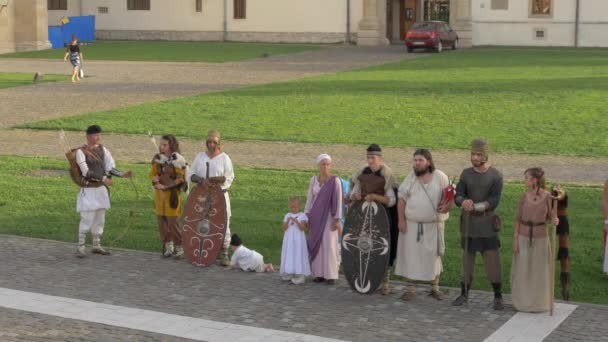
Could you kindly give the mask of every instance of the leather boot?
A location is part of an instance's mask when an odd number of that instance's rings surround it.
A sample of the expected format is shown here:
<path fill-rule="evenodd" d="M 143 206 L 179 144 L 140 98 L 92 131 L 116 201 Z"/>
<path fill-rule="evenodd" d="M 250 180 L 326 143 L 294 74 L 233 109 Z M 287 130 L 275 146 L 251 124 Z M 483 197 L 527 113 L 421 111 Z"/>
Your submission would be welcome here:
<path fill-rule="evenodd" d="M 562 293 L 562 297 L 565 301 L 569 301 L 569 287 L 570 277 L 569 272 L 561 272 L 560 277 L 561 287 Z"/>
<path fill-rule="evenodd" d="M 93 244 L 92 253 L 97 254 L 105 255 L 109 255 L 111 253 L 100 246 L 100 236 L 98 235 L 94 235 L 93 238 Z"/>
<path fill-rule="evenodd" d="M 452 303 L 453 306 L 461 306 L 466 302 L 468 298 L 468 293 L 470 288 L 470 284 L 466 289 L 465 286 L 464 282 L 461 282 L 461 293 Z"/>
<path fill-rule="evenodd" d="M 503 300 L 501 292 L 502 284 L 503 283 L 492 283 L 492 288 L 493 286 L 494 292 L 493 309 L 496 310 L 503 310 L 504 308 Z"/>
<path fill-rule="evenodd" d="M 384 275 L 382 281 L 381 290 L 381 294 L 384 295 L 388 295 L 391 293 L 390 282 L 390 272 L 391 271 L 387 270 Z"/>

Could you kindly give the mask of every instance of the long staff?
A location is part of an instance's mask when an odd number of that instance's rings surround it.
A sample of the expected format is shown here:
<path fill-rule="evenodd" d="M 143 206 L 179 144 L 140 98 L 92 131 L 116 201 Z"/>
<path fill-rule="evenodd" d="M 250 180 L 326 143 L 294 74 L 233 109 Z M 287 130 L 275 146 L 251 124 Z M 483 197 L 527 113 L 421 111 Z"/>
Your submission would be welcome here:
<path fill-rule="evenodd" d="M 550 311 L 550 315 L 553 316 L 554 310 L 554 306 L 555 298 L 554 300 L 555 276 L 555 263 L 554 258 L 557 253 L 557 249 L 556 232 L 557 226 L 551 223 L 551 228 L 552 228 L 550 233 L 552 237 L 552 253 L 550 257 L 551 265 L 550 298 L 550 304 L 551 302 Z M 557 199 L 553 197 L 552 204 L 552 219 L 557 217 Z"/>
<path fill-rule="evenodd" d="M 469 255 L 468 246 L 470 226 L 470 212 L 464 211 L 464 227 L 465 231 L 464 238 L 465 240 L 464 245 L 463 268 L 463 280 L 465 296 L 465 302 L 468 307 L 469 304 L 469 289 L 470 283 L 468 285 L 469 279 L 467 272 L 468 258 Z"/>

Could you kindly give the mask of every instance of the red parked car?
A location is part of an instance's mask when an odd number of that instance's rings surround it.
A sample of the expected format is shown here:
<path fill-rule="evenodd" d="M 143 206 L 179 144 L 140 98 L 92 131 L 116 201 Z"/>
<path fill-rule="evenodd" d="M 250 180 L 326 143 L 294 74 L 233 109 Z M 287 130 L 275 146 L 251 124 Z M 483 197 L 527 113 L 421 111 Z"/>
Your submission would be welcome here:
<path fill-rule="evenodd" d="M 439 53 L 445 48 L 450 47 L 454 50 L 458 48 L 458 37 L 455 31 L 451 29 L 447 23 L 440 21 L 428 21 L 415 23 L 406 33 L 405 44 L 409 53 L 418 48 L 432 49 Z"/>

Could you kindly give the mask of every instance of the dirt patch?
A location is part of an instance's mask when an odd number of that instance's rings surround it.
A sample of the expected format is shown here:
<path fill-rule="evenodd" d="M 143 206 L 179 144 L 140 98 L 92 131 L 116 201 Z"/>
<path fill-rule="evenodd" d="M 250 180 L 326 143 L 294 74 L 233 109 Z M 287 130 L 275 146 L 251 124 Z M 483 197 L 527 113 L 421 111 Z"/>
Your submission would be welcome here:
<path fill-rule="evenodd" d="M 44 169 L 35 170 L 31 172 L 26 174 L 26 176 L 31 177 L 63 177 L 67 175 L 69 175 L 69 171 L 66 169 L 67 170 L 55 169 L 46 169 L 42 168 Z"/>
<path fill-rule="evenodd" d="M 334 169 L 343 175 L 351 174 L 365 165 L 365 146 L 360 145 L 291 143 L 285 142 L 245 141 L 224 141 L 224 149 L 230 156 L 235 166 L 300 170 L 315 170 L 315 157 L 321 153 L 328 153 L 332 156 Z M 608 158 L 530 155 L 507 153 L 490 153 L 490 162 L 503 173 L 506 180 L 523 181 L 523 171 L 529 167 L 540 166 L 544 168 L 549 182 L 574 183 L 585 185 L 602 185 L 608 176 Z M 0 140 L 4 142 L 0 147 L 0 155 L 8 155 L 46 157 L 65 160 L 64 152 L 58 143 L 58 133 L 54 131 L 16 130 L 0 130 Z M 104 134 L 102 143 L 109 148 L 114 158 L 119 162 L 148 163 L 156 152 L 154 147 L 147 136 Z M 458 177 L 464 168 L 470 167 L 470 158 L 468 150 L 432 150 L 433 156 L 436 166 L 450 177 Z M 390 166 L 399 177 L 404 177 L 411 169 L 411 162 L 414 148 L 407 147 L 401 148 L 388 147 L 383 149 L 385 163 Z M 197 153 L 204 149 L 202 142 L 190 139 L 180 139 L 180 147 L 187 160 L 191 161 Z M 84 134 L 80 132 L 66 132 L 65 136 L 71 148 L 84 144 Z"/>

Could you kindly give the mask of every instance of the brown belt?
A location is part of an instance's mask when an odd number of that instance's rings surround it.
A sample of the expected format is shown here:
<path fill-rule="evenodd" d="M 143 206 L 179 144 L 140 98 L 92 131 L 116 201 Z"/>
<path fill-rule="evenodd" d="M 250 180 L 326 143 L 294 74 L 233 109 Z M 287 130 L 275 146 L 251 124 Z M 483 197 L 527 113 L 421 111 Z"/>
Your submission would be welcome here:
<path fill-rule="evenodd" d="M 493 213 L 494 212 L 490 210 L 480 211 L 474 211 L 474 210 L 469 212 L 471 216 L 479 217 L 489 215 Z"/>
<path fill-rule="evenodd" d="M 525 221 L 521 220 L 520 223 L 525 226 L 529 227 L 529 245 L 531 248 L 532 244 L 533 229 L 534 227 L 545 226 L 546 224 L 546 222 L 541 222 Z"/>

